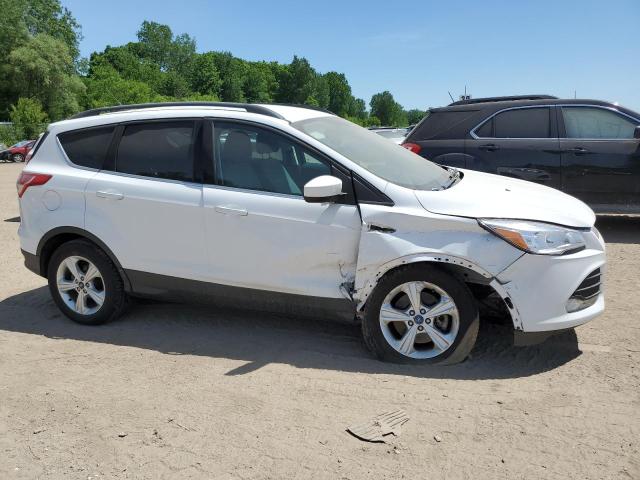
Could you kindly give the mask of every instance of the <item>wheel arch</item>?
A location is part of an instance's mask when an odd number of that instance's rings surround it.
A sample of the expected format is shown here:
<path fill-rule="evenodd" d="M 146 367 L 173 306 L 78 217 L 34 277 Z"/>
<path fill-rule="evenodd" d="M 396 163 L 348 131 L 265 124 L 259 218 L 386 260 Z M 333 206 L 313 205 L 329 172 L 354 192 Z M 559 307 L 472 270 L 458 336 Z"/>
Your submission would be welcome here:
<path fill-rule="evenodd" d="M 398 269 L 406 266 L 423 264 L 438 267 L 467 284 L 481 285 L 491 289 L 500 297 L 513 323 L 514 329 L 522 331 L 522 322 L 517 308 L 512 301 L 506 290 L 493 275 L 478 265 L 463 258 L 449 255 L 431 254 L 417 254 L 396 259 L 381 266 L 375 275 L 371 275 L 364 285 L 357 293 L 357 311 L 359 315 L 364 309 L 368 298 L 380 279 Z"/>
<path fill-rule="evenodd" d="M 95 245 L 105 253 L 113 263 L 121 277 L 126 292 L 131 292 L 131 284 L 125 272 L 117 258 L 104 242 L 93 234 L 81 228 L 69 226 L 55 228 L 47 232 L 41 239 L 38 245 L 36 253 L 39 263 L 40 276 L 47 277 L 48 264 L 55 250 L 65 243 L 73 240 L 82 239 L 87 240 Z"/>

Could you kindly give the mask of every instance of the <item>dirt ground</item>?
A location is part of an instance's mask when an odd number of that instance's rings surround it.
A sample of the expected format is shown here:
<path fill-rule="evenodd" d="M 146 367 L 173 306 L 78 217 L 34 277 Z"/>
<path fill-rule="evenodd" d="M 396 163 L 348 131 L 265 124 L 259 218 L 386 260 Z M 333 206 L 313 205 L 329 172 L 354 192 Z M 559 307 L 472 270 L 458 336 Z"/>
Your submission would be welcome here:
<path fill-rule="evenodd" d="M 145 303 L 135 306 L 122 320 L 100 327 L 82 327 L 65 319 L 51 301 L 44 280 L 23 268 L 17 235 L 18 209 L 14 183 L 22 165 L 0 164 L 0 479 L 68 478 L 79 479 L 259 478 L 370 479 L 466 478 L 481 479 L 640 479 L 640 218 L 602 217 L 597 222 L 608 243 L 607 309 L 602 318 L 534 347 L 512 348 L 507 328 L 485 322 L 471 360 L 453 367 L 425 368 L 390 365 L 373 360 L 362 347 L 357 326 L 256 313 L 220 311 L 213 307 Z M 396 407 L 405 409 L 410 418 L 399 436 L 386 444 L 365 443 L 345 433 L 345 428 Z"/>

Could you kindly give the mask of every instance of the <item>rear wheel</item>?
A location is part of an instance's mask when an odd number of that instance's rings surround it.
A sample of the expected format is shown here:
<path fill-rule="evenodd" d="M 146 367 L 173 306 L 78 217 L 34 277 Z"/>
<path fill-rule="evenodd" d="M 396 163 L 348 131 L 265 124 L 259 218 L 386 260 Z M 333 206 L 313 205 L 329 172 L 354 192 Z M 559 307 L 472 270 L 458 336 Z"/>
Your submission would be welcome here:
<path fill-rule="evenodd" d="M 120 316 L 126 304 L 126 296 L 122 280 L 114 264 L 104 252 L 96 246 L 84 240 L 75 240 L 64 244 L 56 250 L 52 256 L 48 266 L 48 281 L 51 294 L 58 306 L 67 317 L 81 324 L 96 325 L 110 321 Z"/>
<path fill-rule="evenodd" d="M 24 160 L 24 155 L 23 155 L 19 153 L 15 153 L 17 154 L 13 154 L 11 158 L 13 162 L 23 162 Z"/>
<path fill-rule="evenodd" d="M 478 312 L 472 294 L 463 282 L 436 267 L 421 264 L 397 269 L 382 278 L 368 299 L 362 326 L 364 340 L 369 349 L 380 359 L 401 363 L 450 364 L 462 361 L 467 357 L 475 343 L 479 327 Z"/>

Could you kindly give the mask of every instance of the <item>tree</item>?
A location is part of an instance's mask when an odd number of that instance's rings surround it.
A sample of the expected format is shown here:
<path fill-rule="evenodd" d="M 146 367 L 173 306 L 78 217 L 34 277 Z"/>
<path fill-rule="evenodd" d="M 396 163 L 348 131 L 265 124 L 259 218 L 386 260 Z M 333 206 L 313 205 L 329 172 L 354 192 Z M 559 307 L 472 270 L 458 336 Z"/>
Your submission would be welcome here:
<path fill-rule="evenodd" d="M 205 95 L 214 95 L 219 97 L 221 85 L 222 84 L 215 60 L 215 55 L 211 52 L 196 55 L 191 66 L 189 78 L 192 91 Z"/>
<path fill-rule="evenodd" d="M 236 59 L 230 52 L 211 52 L 214 57 L 216 66 L 222 80 L 220 91 L 220 96 L 223 101 L 234 102 L 240 102 L 244 101 L 243 86 L 245 82 L 242 60 Z"/>
<path fill-rule="evenodd" d="M 244 72 L 244 81 L 243 88 L 244 96 L 247 102 L 262 103 L 268 103 L 273 102 L 275 93 L 277 88 L 277 81 L 273 70 L 269 64 L 265 62 L 246 62 Z"/>
<path fill-rule="evenodd" d="M 62 7 L 59 0 L 16 0 L 24 5 L 24 16 L 26 25 L 29 33 L 33 36 L 44 33 L 53 37 L 61 41 L 67 46 L 69 53 L 74 61 L 78 60 L 79 52 L 79 43 L 82 38 L 80 26 L 69 10 L 65 7 Z"/>
<path fill-rule="evenodd" d="M 426 112 L 418 109 L 411 109 L 406 112 L 408 124 L 411 125 L 417 124 L 426 114 Z"/>
<path fill-rule="evenodd" d="M 316 74 L 315 70 L 310 65 L 307 59 L 295 56 L 287 68 L 282 71 L 279 81 L 278 101 L 285 103 L 304 104 L 308 98 L 313 96 L 313 84 Z"/>
<path fill-rule="evenodd" d="M 23 46 L 14 49 L 8 57 L 6 67 L 6 78 L 13 89 L 14 98 L 24 97 L 38 99 L 42 104 L 49 117 L 54 120 L 62 118 L 79 110 L 79 98 L 84 92 L 84 86 L 75 73 L 73 61 L 67 47 L 63 42 L 45 34 L 39 34 L 28 39 Z"/>
<path fill-rule="evenodd" d="M 399 126 L 406 125 L 406 117 L 401 105 L 396 102 L 390 92 L 384 90 L 384 92 L 373 95 L 370 102 L 371 110 L 371 115 L 377 117 L 383 125 L 394 126 Z"/>
<path fill-rule="evenodd" d="M 324 77 L 327 83 L 329 92 L 329 101 L 327 107 L 330 111 L 337 115 L 342 116 L 348 115 L 357 116 L 354 112 L 350 110 L 353 97 L 352 98 L 351 88 L 344 74 L 343 74 L 332 71 L 325 74 Z"/>
<path fill-rule="evenodd" d="M 124 80 L 111 65 L 104 63 L 92 67 L 91 74 L 84 81 L 86 86 L 85 107 L 90 108 L 95 108 L 114 105 L 142 103 L 159 100 L 158 94 L 153 91 L 148 84 L 134 80 Z"/>
<path fill-rule="evenodd" d="M 154 22 L 144 21 L 140 29 L 137 33 L 138 43 L 135 47 L 140 58 L 146 59 L 158 65 L 162 71 L 175 70 L 182 74 L 186 73 L 188 66 L 195 56 L 196 48 L 195 41 L 187 34 L 181 34 L 174 38 L 173 34 L 169 26 L 160 24 Z"/>
<path fill-rule="evenodd" d="M 26 139 L 34 139 L 42 131 L 44 126 L 48 121 L 47 114 L 43 111 L 41 103 L 38 100 L 30 98 L 19 98 L 16 104 L 11 106 L 10 117 L 17 138 Z"/>

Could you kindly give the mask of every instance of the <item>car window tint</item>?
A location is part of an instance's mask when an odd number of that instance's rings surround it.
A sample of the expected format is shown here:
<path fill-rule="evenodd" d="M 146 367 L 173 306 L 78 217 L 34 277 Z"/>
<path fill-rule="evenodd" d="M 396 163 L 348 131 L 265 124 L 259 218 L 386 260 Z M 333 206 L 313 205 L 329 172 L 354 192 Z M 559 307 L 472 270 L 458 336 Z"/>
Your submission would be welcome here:
<path fill-rule="evenodd" d="M 128 125 L 125 128 L 118 148 L 115 166 L 116 171 L 126 173 L 157 178 L 187 181 L 193 181 L 193 171 L 194 121 L 175 121 Z"/>
<path fill-rule="evenodd" d="M 411 133 L 411 141 L 421 141 L 436 138 L 456 138 L 454 129 L 459 125 L 463 124 L 467 119 L 477 113 L 477 110 L 466 110 L 464 111 L 434 111 L 428 112 L 426 117 Z M 467 131 L 472 127 L 468 127 Z"/>
<path fill-rule="evenodd" d="M 550 117 L 548 108 L 524 108 L 505 111 L 494 116 L 494 136 L 497 138 L 548 138 L 550 135 Z"/>
<path fill-rule="evenodd" d="M 562 112 L 565 126 L 566 138 L 599 139 L 632 139 L 634 134 L 636 123 L 629 119 L 609 110 L 599 108 L 579 107 L 563 107 Z"/>
<path fill-rule="evenodd" d="M 323 160 L 305 148 L 283 136 L 263 128 L 242 124 L 219 122 L 214 125 L 214 148 L 218 178 L 222 185 L 239 188 L 292 195 L 302 196 L 305 183 L 318 176 L 331 174 L 330 166 Z"/>
<path fill-rule="evenodd" d="M 494 136 L 493 135 L 493 119 L 490 119 L 487 121 L 474 131 L 478 137 L 482 137 L 486 138 Z"/>
<path fill-rule="evenodd" d="M 94 128 L 67 132 L 60 134 L 58 137 L 63 148 L 67 156 L 72 163 L 80 166 L 97 169 L 101 169 L 107 154 L 108 149 L 110 145 L 115 127 L 110 126 L 108 127 Z"/>

